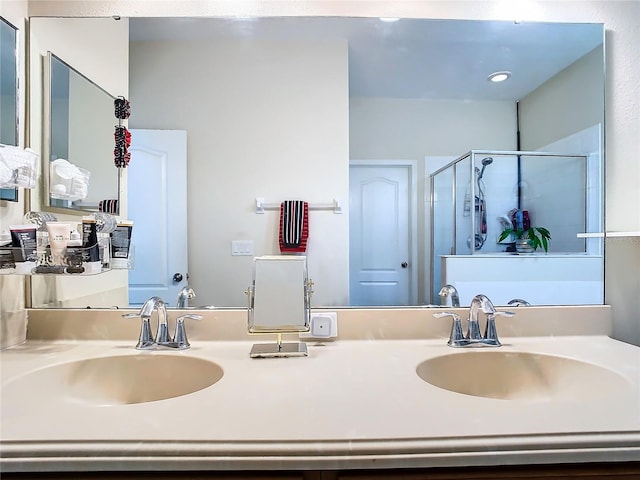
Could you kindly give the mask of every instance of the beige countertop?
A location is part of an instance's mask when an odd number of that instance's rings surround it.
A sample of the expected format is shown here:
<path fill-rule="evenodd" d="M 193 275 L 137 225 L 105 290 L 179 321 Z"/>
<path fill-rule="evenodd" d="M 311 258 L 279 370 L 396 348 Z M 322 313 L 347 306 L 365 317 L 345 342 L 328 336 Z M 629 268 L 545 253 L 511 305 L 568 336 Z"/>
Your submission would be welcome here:
<path fill-rule="evenodd" d="M 1 468 L 3 472 L 49 470 L 320 469 L 416 467 L 640 460 L 640 349 L 600 334 L 543 336 L 503 336 L 500 352 L 527 352 L 571 358 L 613 371 L 624 381 L 624 391 L 609 392 L 592 384 L 589 378 L 576 373 L 573 395 L 554 398 L 491 399 L 456 393 L 430 385 L 418 376 L 415 368 L 427 359 L 449 354 L 463 355 L 471 350 L 448 348 L 442 338 L 392 339 L 342 339 L 324 344 L 309 343 L 308 358 L 250 359 L 251 344 L 270 340 L 266 338 L 216 341 L 191 339 L 193 348 L 179 352 L 148 352 L 134 350 L 135 340 L 71 339 L 34 339 L 1 352 Z M 99 405 L 69 397 L 63 385 L 43 383 L 24 389 L 27 374 L 58 364 L 92 357 L 165 355 L 197 357 L 215 362 L 225 371 L 223 377 L 212 386 L 185 396 L 152 402 L 126 405 Z"/>

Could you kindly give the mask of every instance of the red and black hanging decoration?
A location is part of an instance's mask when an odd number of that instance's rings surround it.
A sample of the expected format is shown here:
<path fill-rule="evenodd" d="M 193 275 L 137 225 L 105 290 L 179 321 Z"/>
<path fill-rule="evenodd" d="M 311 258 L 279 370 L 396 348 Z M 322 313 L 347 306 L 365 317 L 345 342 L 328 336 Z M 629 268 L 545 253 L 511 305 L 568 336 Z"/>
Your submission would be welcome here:
<path fill-rule="evenodd" d="M 114 100 L 115 117 L 119 120 L 119 124 L 115 128 L 115 138 L 114 161 L 116 167 L 121 168 L 126 168 L 128 165 L 131 157 L 131 153 L 128 150 L 131 144 L 131 134 L 123 123 L 123 121 L 128 119 L 130 115 L 130 102 L 123 97 L 119 97 Z"/>
<path fill-rule="evenodd" d="M 125 126 L 116 126 L 114 135 L 115 139 L 114 159 L 116 168 L 126 168 L 128 165 L 132 154 L 127 150 L 131 144 L 131 134 Z"/>
<path fill-rule="evenodd" d="M 129 118 L 130 114 L 130 102 L 123 97 L 119 97 L 114 100 L 115 117 L 120 120 L 125 120 Z"/>

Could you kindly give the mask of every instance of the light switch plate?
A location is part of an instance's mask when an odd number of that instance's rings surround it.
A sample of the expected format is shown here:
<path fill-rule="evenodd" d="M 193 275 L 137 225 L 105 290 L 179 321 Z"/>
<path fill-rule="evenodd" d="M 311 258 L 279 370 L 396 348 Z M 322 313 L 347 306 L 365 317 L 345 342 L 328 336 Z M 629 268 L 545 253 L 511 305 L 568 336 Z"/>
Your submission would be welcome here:
<path fill-rule="evenodd" d="M 323 312 L 321 313 L 312 313 L 310 320 L 310 331 L 298 334 L 300 338 L 316 338 L 321 339 L 336 338 L 338 334 L 337 321 L 337 312 Z"/>
<path fill-rule="evenodd" d="M 231 251 L 232 256 L 253 256 L 253 240 L 233 240 L 232 243 L 232 253 Z"/>

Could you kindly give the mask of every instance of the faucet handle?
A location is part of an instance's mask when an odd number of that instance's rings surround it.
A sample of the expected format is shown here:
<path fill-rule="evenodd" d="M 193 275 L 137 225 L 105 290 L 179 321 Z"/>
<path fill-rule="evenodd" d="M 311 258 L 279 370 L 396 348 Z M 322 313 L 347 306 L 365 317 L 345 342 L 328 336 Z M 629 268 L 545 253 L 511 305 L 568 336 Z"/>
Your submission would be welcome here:
<path fill-rule="evenodd" d="M 439 312 L 432 315 L 436 318 L 452 317 L 453 321 L 450 336 L 448 343 L 449 346 L 462 346 L 465 342 L 465 340 L 460 317 L 458 314 L 451 312 Z"/>
<path fill-rule="evenodd" d="M 148 316 L 137 313 L 128 313 L 122 315 L 122 318 L 128 319 L 135 318 L 141 318 L 142 320 L 141 329 L 138 342 L 135 349 L 145 349 L 149 348 L 154 345 L 154 338 L 152 333 Z"/>
<path fill-rule="evenodd" d="M 492 314 L 487 314 L 487 320 L 484 337 L 484 343 L 493 346 L 500 346 L 501 344 L 498 338 L 497 330 L 495 322 L 495 316 L 513 317 L 515 314 L 514 312 L 506 311 L 496 311 Z"/>
<path fill-rule="evenodd" d="M 177 348 L 184 349 L 190 348 L 190 344 L 188 341 L 184 321 L 185 319 L 200 320 L 204 319 L 202 315 L 192 314 L 185 314 L 177 317 L 176 329 L 174 341 L 177 345 Z"/>
<path fill-rule="evenodd" d="M 522 306 L 531 306 L 531 303 L 523 299 L 516 298 L 511 300 L 508 303 L 508 305 L 517 307 Z"/>

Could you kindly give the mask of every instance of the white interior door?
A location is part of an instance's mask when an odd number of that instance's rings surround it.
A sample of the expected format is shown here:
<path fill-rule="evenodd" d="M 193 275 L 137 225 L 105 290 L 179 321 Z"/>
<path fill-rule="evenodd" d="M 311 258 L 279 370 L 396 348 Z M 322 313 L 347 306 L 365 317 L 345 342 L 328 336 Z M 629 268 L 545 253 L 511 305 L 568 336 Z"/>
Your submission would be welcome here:
<path fill-rule="evenodd" d="M 187 282 L 188 255 L 187 242 L 187 148 L 185 131 L 132 129 L 131 158 L 128 168 L 128 202 L 129 216 L 134 222 L 132 241 L 135 249 L 134 268 L 129 271 L 129 297 L 131 305 L 140 305 L 152 296 L 160 296 L 167 304 L 175 306 L 178 292 Z"/>
<path fill-rule="evenodd" d="M 350 164 L 350 255 L 350 305 L 410 305 L 410 272 L 412 268 L 410 261 L 410 219 L 409 215 L 411 175 L 410 167 L 406 165 L 392 165 L 382 166 Z"/>

